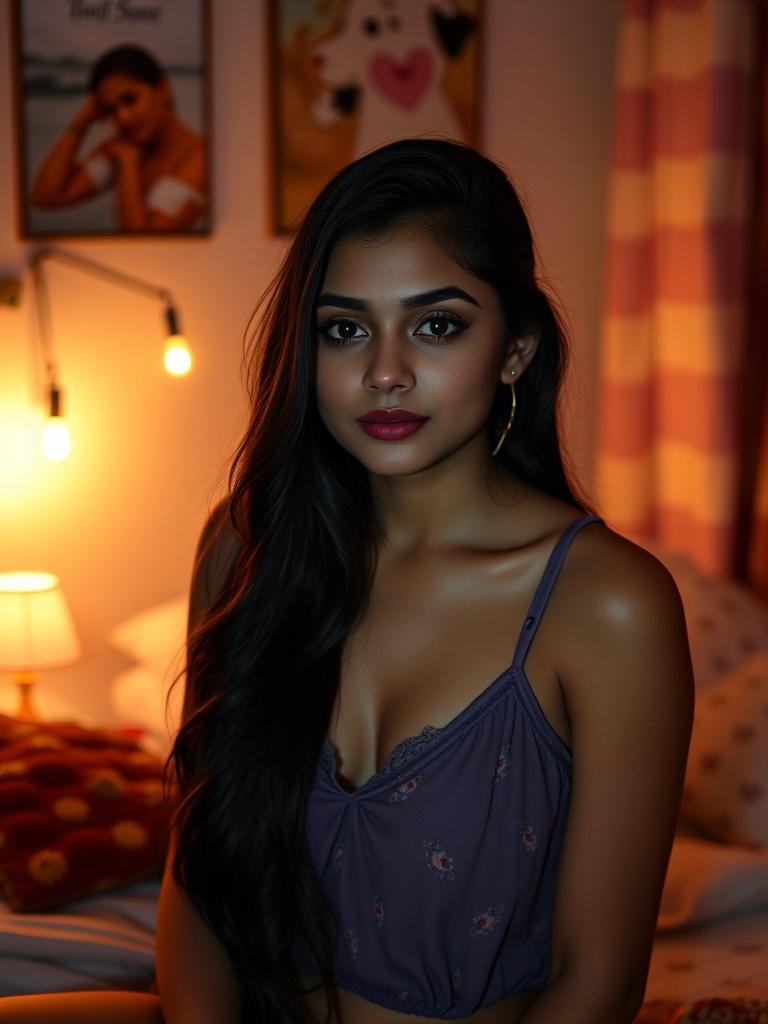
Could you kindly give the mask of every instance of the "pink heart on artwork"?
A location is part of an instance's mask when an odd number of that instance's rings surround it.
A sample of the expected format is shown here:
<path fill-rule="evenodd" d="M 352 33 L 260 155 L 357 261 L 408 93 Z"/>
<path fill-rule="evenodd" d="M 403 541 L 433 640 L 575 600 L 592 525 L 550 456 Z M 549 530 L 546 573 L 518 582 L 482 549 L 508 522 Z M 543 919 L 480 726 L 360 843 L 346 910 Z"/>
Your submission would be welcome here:
<path fill-rule="evenodd" d="M 402 106 L 410 108 L 416 105 L 429 84 L 433 68 L 433 59 L 429 51 L 425 49 L 413 50 L 406 61 L 397 61 L 386 55 L 377 55 L 372 62 L 372 77 L 383 93 L 395 102 Z"/>

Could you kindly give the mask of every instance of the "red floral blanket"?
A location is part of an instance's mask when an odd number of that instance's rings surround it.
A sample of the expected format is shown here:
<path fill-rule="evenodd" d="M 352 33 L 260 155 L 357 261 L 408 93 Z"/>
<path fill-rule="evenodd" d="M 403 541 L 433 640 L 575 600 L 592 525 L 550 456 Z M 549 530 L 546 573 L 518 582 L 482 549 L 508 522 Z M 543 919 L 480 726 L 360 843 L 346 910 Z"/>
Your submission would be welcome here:
<path fill-rule="evenodd" d="M 714 997 L 683 1003 L 657 999 L 646 1001 L 633 1024 L 768 1024 L 768 1002 L 761 1000 L 744 998 L 728 999 Z"/>

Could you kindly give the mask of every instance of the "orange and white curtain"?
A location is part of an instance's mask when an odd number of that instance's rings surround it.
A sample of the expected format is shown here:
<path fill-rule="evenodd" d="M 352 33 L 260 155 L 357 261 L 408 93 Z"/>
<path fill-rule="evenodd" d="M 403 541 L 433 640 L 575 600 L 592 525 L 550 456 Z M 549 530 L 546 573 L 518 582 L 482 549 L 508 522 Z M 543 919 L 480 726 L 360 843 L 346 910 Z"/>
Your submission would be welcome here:
<path fill-rule="evenodd" d="M 647 536 L 686 554 L 704 571 L 728 576 L 732 566 L 739 466 L 738 404 L 746 309 L 753 125 L 751 119 L 755 53 L 753 0 L 622 0 L 616 88 L 600 362 L 598 436 L 595 486 L 600 510 L 613 529 L 640 542 Z"/>

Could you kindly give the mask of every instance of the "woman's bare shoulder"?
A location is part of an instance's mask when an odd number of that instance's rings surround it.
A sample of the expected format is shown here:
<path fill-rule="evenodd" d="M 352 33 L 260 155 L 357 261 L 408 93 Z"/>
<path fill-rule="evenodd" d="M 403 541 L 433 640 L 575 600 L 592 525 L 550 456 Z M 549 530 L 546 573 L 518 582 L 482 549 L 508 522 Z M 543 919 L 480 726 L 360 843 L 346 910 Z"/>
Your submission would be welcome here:
<path fill-rule="evenodd" d="M 602 679 L 602 671 L 597 671 L 597 663 L 620 677 L 629 663 L 644 664 L 648 672 L 662 667 L 652 660 L 685 666 L 688 656 L 688 646 L 684 607 L 676 582 L 666 566 L 648 550 L 602 523 L 593 523 L 578 532 L 564 561 L 553 598 L 553 610 L 558 622 L 558 634 L 563 642 L 561 648 L 569 664 L 561 664 L 561 681 L 570 674 L 585 681 Z"/>
<path fill-rule="evenodd" d="M 646 548 L 616 531 L 604 521 L 592 523 L 578 532 L 573 541 L 563 569 L 563 590 L 573 585 L 583 591 L 585 583 L 592 588 L 596 598 L 619 591 L 652 597 L 661 589 L 674 588 L 674 580 L 665 565 Z"/>
<path fill-rule="evenodd" d="M 612 529 L 597 509 L 594 513 L 604 522 L 593 522 L 578 531 L 572 541 L 561 571 L 562 579 L 558 584 L 558 589 L 566 589 L 570 581 L 580 588 L 587 578 L 616 583 L 621 580 L 654 589 L 654 580 L 672 578 L 663 563 L 642 546 Z M 529 484 L 518 484 L 521 518 L 530 524 L 531 535 L 554 537 L 561 533 L 572 523 L 590 514 Z"/>
<path fill-rule="evenodd" d="M 572 658 L 577 651 L 592 652 L 606 641 L 606 634 L 615 635 L 618 642 L 634 640 L 641 644 L 651 630 L 664 628 L 660 623 L 675 620 L 678 645 L 681 640 L 682 601 L 674 579 L 664 564 L 643 546 L 614 530 L 604 520 L 586 524 L 574 535 L 562 562 L 547 615 L 557 622 L 558 647 Z M 522 507 L 531 537 L 545 536 L 550 547 L 569 525 L 585 516 L 582 510 L 527 486 Z"/>

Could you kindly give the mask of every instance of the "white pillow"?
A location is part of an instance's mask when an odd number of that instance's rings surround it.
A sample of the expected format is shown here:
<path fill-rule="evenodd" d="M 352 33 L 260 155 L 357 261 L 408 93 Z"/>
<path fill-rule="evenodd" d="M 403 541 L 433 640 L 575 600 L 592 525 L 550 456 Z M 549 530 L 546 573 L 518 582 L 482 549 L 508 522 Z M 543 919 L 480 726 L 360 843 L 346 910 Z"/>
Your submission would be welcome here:
<path fill-rule="evenodd" d="M 167 753 L 180 723 L 185 681 L 183 672 L 185 657 L 188 598 L 186 594 L 164 601 L 136 613 L 112 629 L 107 638 L 117 650 L 138 663 L 117 674 L 111 684 L 111 700 L 114 712 L 121 724 L 141 727 L 145 733 L 145 745 L 163 755 Z M 174 679 L 180 672 L 182 677 L 172 687 L 166 722 L 165 699 Z"/>
<path fill-rule="evenodd" d="M 749 850 L 742 847 L 710 841 L 688 833 L 683 825 L 675 836 L 664 886 L 656 927 L 658 931 L 667 931 L 699 924 L 748 904 L 768 899 L 768 850 Z"/>
<path fill-rule="evenodd" d="M 143 666 L 134 666 L 120 672 L 114 677 L 111 687 L 111 701 L 115 713 L 122 725 L 138 727 L 144 729 L 146 742 L 142 741 L 145 746 L 162 756 L 166 756 L 180 724 L 185 682 L 183 677 L 171 688 L 166 719 L 166 696 L 170 689 L 162 679 Z"/>
<path fill-rule="evenodd" d="M 681 808 L 681 817 L 712 838 L 743 845 L 768 847 L 768 652 L 759 652 L 750 660 L 726 676 L 720 683 L 697 695 Z"/>
<path fill-rule="evenodd" d="M 109 642 L 117 649 L 168 682 L 184 662 L 188 604 L 188 593 L 181 596 L 164 601 L 136 613 L 112 629 L 108 636 Z"/>

